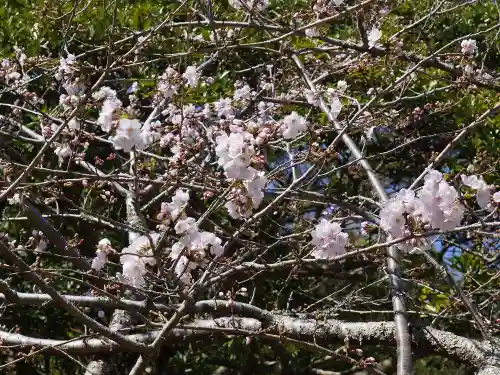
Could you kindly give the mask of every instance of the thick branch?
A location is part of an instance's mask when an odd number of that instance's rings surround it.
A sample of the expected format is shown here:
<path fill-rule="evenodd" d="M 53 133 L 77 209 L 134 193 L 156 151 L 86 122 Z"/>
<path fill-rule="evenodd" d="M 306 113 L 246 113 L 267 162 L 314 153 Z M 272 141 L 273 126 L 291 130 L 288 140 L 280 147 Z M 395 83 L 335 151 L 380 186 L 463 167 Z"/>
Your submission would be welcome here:
<path fill-rule="evenodd" d="M 127 299 L 112 299 L 105 297 L 95 296 L 61 295 L 68 302 L 81 306 L 99 306 L 107 308 L 112 308 L 144 313 L 151 311 L 156 311 L 166 313 L 173 313 L 180 307 L 177 305 L 167 305 L 155 303 L 148 301 L 139 301 Z M 231 301 L 210 299 L 196 302 L 193 306 L 188 309 L 189 313 L 205 314 L 224 313 L 230 312 L 233 314 L 250 317 L 266 322 L 272 321 L 274 317 L 272 313 L 252 305 L 245 303 Z M 50 295 L 38 293 L 17 293 L 9 288 L 0 281 L 0 302 L 5 301 L 9 301 L 17 304 L 39 306 L 53 301 Z"/>
<path fill-rule="evenodd" d="M 97 361 L 93 361 L 87 366 L 86 371 L 84 375 L 91 375 L 102 374 L 106 373 L 109 369 L 109 367 L 106 362 L 105 362 L 101 360 L 95 360 Z"/>
<path fill-rule="evenodd" d="M 261 322 L 252 318 L 243 318 L 231 317 L 203 320 L 196 320 L 191 323 L 173 329 L 163 343 L 167 343 L 177 339 L 183 341 L 187 339 L 219 333 L 224 334 L 236 334 L 256 336 L 260 336 L 265 339 L 267 334 L 279 335 L 283 337 L 312 342 L 330 343 L 334 340 L 343 340 L 348 337 L 350 343 L 357 346 L 370 345 L 386 347 L 393 347 L 395 343 L 395 324 L 391 322 L 345 322 L 337 320 L 318 321 L 277 316 L 275 320 L 264 329 Z M 458 336 L 452 333 L 431 328 L 424 328 L 414 333 L 412 339 L 413 347 L 416 353 L 421 356 L 433 354 L 444 356 L 478 368 L 486 368 L 492 365 L 488 363 L 489 359 L 481 343 L 477 341 Z M 5 345 L 26 346 L 11 349 L 16 350 L 28 350 L 33 346 L 37 348 L 50 347 L 46 349 L 52 354 L 61 354 L 51 347 L 58 346 L 58 350 L 63 350 L 73 354 L 87 355 L 111 352 L 127 351 L 128 349 L 113 342 L 99 338 L 90 338 L 69 342 L 58 340 L 41 339 L 0 331 L 0 337 Z M 156 338 L 160 331 L 154 331 L 149 333 L 135 334 L 126 336 L 128 340 L 141 343 L 152 343 Z M 494 374 L 485 372 L 481 375 Z"/>

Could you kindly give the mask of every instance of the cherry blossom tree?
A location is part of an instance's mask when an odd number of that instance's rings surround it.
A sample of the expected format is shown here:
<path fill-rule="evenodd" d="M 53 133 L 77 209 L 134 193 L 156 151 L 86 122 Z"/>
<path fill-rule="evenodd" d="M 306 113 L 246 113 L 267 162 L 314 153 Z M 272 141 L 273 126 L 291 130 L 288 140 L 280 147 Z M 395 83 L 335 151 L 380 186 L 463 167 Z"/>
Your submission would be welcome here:
<path fill-rule="evenodd" d="M 18 372 L 104 374 L 214 373 L 409 374 L 420 372 L 423 357 L 438 356 L 458 370 L 479 375 L 500 374 L 498 250 L 500 194 L 498 168 L 500 52 L 498 42 L 500 7 L 494 2 L 458 2 L 312 1 L 193 1 L 165 3 L 116 1 L 110 2 L 46 2 L 27 13 L 54 20 L 55 24 L 28 23 L 31 41 L 19 35 L 14 46 L 7 48 L 0 69 L 0 126 L 3 212 L 0 245 L 1 370 L 9 374 Z"/>

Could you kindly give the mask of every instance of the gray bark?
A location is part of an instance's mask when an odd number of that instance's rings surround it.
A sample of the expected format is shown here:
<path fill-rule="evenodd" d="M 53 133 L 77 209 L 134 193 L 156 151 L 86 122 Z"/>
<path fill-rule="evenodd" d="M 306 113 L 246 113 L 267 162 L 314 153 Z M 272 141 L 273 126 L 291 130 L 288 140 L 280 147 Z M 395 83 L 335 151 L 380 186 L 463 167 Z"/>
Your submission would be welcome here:
<path fill-rule="evenodd" d="M 269 334 L 325 345 L 331 344 L 332 340 L 342 340 L 348 337 L 350 342 L 355 345 L 373 345 L 390 348 L 395 347 L 396 341 L 394 334 L 396 325 L 392 322 L 345 322 L 333 319 L 322 321 L 307 319 L 299 319 L 282 316 L 275 316 L 272 322 L 265 323 L 253 318 L 246 318 L 228 317 L 216 319 L 198 319 L 173 329 L 169 336 L 165 338 L 163 345 L 172 342 L 187 342 L 215 334 L 250 335 L 260 336 L 264 339 L 273 339 L 265 336 Z M 452 333 L 431 328 L 424 328 L 412 337 L 412 342 L 415 353 L 421 356 L 432 355 L 440 355 L 469 365 L 479 369 L 478 375 L 492 375 L 500 368 L 497 357 L 491 354 L 491 345 L 459 336 Z M 127 350 L 114 342 L 104 338 L 83 339 L 67 342 L 60 340 L 53 340 L 41 339 L 0 331 L 0 337 L 5 345 L 23 345 L 18 350 L 29 350 L 32 346 L 39 348 L 57 346 L 59 350 L 64 350 L 71 354 L 84 355 L 114 353 Z M 134 334 L 126 336 L 130 340 L 146 344 L 153 342 L 160 331 L 153 331 L 148 333 Z M 62 355 L 58 350 L 47 348 L 48 353 L 56 355 Z"/>
<path fill-rule="evenodd" d="M 87 366 L 86 371 L 84 375 L 95 375 L 107 373 L 109 370 L 108 366 L 105 361 L 99 360 L 95 360 L 97 361 L 93 361 Z"/>

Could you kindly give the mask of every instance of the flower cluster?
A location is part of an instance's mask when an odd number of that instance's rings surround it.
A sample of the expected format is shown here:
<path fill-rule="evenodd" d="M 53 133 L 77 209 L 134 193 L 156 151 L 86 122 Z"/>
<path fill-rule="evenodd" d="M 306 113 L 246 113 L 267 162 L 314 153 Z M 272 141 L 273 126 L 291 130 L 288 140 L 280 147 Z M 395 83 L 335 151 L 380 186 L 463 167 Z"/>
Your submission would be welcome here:
<path fill-rule="evenodd" d="M 143 150 L 150 142 L 150 133 L 146 130 L 141 130 L 142 126 L 138 119 L 129 120 L 131 119 L 121 118 L 119 122 L 118 126 L 116 130 L 116 135 L 110 138 L 113 143 L 114 148 L 118 150 L 122 150 L 125 152 L 130 152 L 134 146 L 135 148 Z"/>
<path fill-rule="evenodd" d="M 55 148 L 54 153 L 57 156 L 59 160 L 59 165 L 63 165 L 64 160 L 72 155 L 72 150 L 70 146 L 66 143 L 60 145 Z"/>
<path fill-rule="evenodd" d="M 65 58 L 61 57 L 59 66 L 56 74 L 55 75 L 56 80 L 60 81 L 67 76 L 73 74 L 76 61 L 76 57 L 72 54 L 68 54 L 67 58 Z"/>
<path fill-rule="evenodd" d="M 189 200 L 189 195 L 188 191 L 182 189 L 178 189 L 173 197 L 171 203 L 162 202 L 160 211 L 157 216 L 157 219 L 162 222 L 157 228 L 161 230 L 165 230 L 170 223 L 177 220 L 181 215 L 186 207 Z"/>
<path fill-rule="evenodd" d="M 150 236 L 141 236 L 137 238 L 127 247 L 122 250 L 120 258 L 120 261 L 122 265 L 122 274 L 119 278 L 124 282 L 135 287 L 140 287 L 144 285 L 145 281 L 144 276 L 147 271 L 147 266 L 153 266 L 156 264 L 156 260 L 153 256 L 153 251 L 151 242 L 152 240 L 153 246 L 157 245 L 159 238 L 159 233 L 151 233 Z"/>
<path fill-rule="evenodd" d="M 117 118 L 122 107 L 122 103 L 117 97 L 116 91 L 108 87 L 101 87 L 99 91 L 93 94 L 93 98 L 96 100 L 103 100 L 102 106 L 97 123 L 101 127 L 104 132 L 110 132 L 112 125 L 112 121 Z"/>
<path fill-rule="evenodd" d="M 493 185 L 488 185 L 481 176 L 471 175 L 472 176 L 461 175 L 462 183 L 467 186 L 476 191 L 476 197 L 478 205 L 483 209 L 490 211 L 494 210 L 494 203 L 499 205 L 500 201 L 500 192 L 495 192 L 493 195 L 492 193 L 495 188 Z"/>
<path fill-rule="evenodd" d="M 426 175 L 424 185 L 417 195 L 412 190 L 402 189 L 392 198 L 385 202 L 380 213 L 380 226 L 394 238 L 402 237 L 409 235 L 420 226 L 442 230 L 444 231 L 453 229 L 459 225 L 464 212 L 464 207 L 459 203 L 457 191 L 444 180 L 442 174 L 436 170 L 432 170 Z"/>
<path fill-rule="evenodd" d="M 152 123 L 156 128 L 154 132 L 150 128 L 151 135 L 159 139 L 160 147 L 169 147 L 173 155 L 170 159 L 174 164 L 182 160 L 187 150 L 195 151 L 201 147 L 201 140 L 200 125 L 205 119 L 205 113 L 195 106 L 191 104 L 185 105 L 180 108 L 171 103 L 167 107 L 161 114 L 166 117 L 166 122 L 172 124 L 170 131 L 166 132 L 164 126 L 157 126 L 159 122 Z"/>
<path fill-rule="evenodd" d="M 74 108 L 81 102 L 81 98 L 87 89 L 82 79 L 78 78 L 77 70 L 76 57 L 72 54 L 68 53 L 66 58 L 61 57 L 59 66 L 55 76 L 56 80 L 61 81 L 60 85 L 67 92 L 60 95 L 59 100 L 60 105 L 66 110 Z"/>
<path fill-rule="evenodd" d="M 326 96 L 328 103 L 330 106 L 330 112 L 335 119 L 340 113 L 342 109 L 342 103 L 339 96 L 344 94 L 348 87 L 347 82 L 343 80 L 337 81 L 337 88 L 331 88 L 326 89 Z M 320 92 L 314 92 L 308 88 L 304 93 L 304 94 L 308 103 L 315 106 L 320 106 Z M 306 129 L 304 129 L 296 133 L 298 134 Z M 291 115 L 296 114 L 294 111 Z M 289 138 L 287 137 L 283 134 L 285 138 Z"/>
<path fill-rule="evenodd" d="M 244 154 L 248 154 L 248 158 L 256 157 L 254 146 L 266 144 L 276 133 L 277 124 L 270 114 L 278 105 L 271 103 L 259 102 L 257 106 L 257 115 L 246 121 L 235 119 L 239 109 L 247 107 L 256 94 L 249 85 L 242 81 L 238 81 L 234 83 L 235 89 L 233 97 L 222 98 L 212 103 L 206 103 L 202 106 L 190 104 L 179 107 L 170 102 L 161 113 L 164 119 L 152 122 L 149 136 L 159 140 L 160 147 L 164 148 L 168 147 L 173 155 L 169 157 L 170 163 L 174 168 L 184 162 L 189 155 L 198 155 L 206 146 L 204 141 L 205 137 L 213 141 L 220 150 L 220 163 L 226 163 L 229 175 L 234 172 L 238 173 L 238 168 L 243 174 L 250 161 L 241 160 L 244 155 L 233 159 L 230 154 L 237 147 L 246 147 Z M 168 67 L 166 73 L 158 78 L 158 92 L 161 92 L 160 87 L 171 94 L 177 90 L 176 85 L 180 84 L 180 74 Z M 169 95 L 161 94 L 154 98 L 155 102 Z M 245 181 L 242 176 L 230 177 L 226 174 L 227 178 L 233 178 Z M 175 169 L 170 169 L 169 174 L 173 175 L 176 173 Z M 229 149 L 229 144 L 239 145 Z M 210 84 L 208 78 L 204 84 Z M 247 178 L 251 180 L 251 173 Z M 219 141 L 214 139 L 220 136 Z M 229 127 L 230 133 L 226 132 Z M 189 78 L 184 74 L 185 79 Z"/>
<path fill-rule="evenodd" d="M 48 246 L 48 241 L 44 235 L 42 231 L 34 230 L 33 229 L 32 234 L 32 235 L 29 240 L 29 243 L 35 244 L 35 252 L 42 252 L 46 250 Z"/>
<path fill-rule="evenodd" d="M 243 187 L 233 187 L 233 188 L 230 194 L 230 199 L 225 206 L 227 209 L 230 216 L 236 219 L 248 218 L 252 212 L 252 208 L 254 209 L 258 208 L 264 197 L 263 190 L 267 184 L 267 180 L 262 171 L 260 172 L 256 172 L 251 179 L 243 182 Z"/>
<path fill-rule="evenodd" d="M 17 81 L 21 79 L 22 75 L 19 71 L 18 73 L 18 65 L 12 62 L 8 59 L 3 59 L 0 65 L 0 77 L 5 84 L 7 85 L 11 85 L 17 83 Z"/>
<path fill-rule="evenodd" d="M 179 85 L 180 78 L 180 74 L 175 70 L 169 66 L 165 71 L 157 80 L 157 86 L 158 94 L 156 98 L 155 98 L 158 103 L 162 98 L 170 99 L 173 95 L 177 93 Z M 192 78 L 192 74 L 190 76 L 188 71 L 188 77 Z"/>
<path fill-rule="evenodd" d="M 227 178 L 237 180 L 241 182 L 239 187 L 234 187 L 231 193 L 230 199 L 226 204 L 229 213 L 234 219 L 246 218 L 250 216 L 252 211 L 251 208 L 257 208 L 260 204 L 264 196 L 262 191 L 266 184 L 267 180 L 263 172 L 260 172 L 251 166 L 255 151 L 254 147 L 255 141 L 253 135 L 237 125 L 232 125 L 230 135 L 224 133 L 216 138 L 216 154 L 218 158 L 218 163 L 224 170 Z"/>
<path fill-rule="evenodd" d="M 236 89 L 233 95 L 233 101 L 249 100 L 257 93 L 253 92 L 249 85 L 243 85 L 239 86 L 238 82 L 234 84 Z"/>
<path fill-rule="evenodd" d="M 213 233 L 205 231 L 200 231 L 194 218 L 188 216 L 183 212 L 189 198 L 189 193 L 186 191 L 178 190 L 173 198 L 171 203 L 162 204 L 162 210 L 158 216 L 163 218 L 168 217 L 175 221 L 174 231 L 181 237 L 172 247 L 170 257 L 176 262 L 174 271 L 181 281 L 189 285 L 192 281 L 192 277 L 190 271 L 194 269 L 198 266 L 207 264 L 209 257 L 215 258 L 221 256 L 223 251 L 221 244 L 221 240 Z"/>
<path fill-rule="evenodd" d="M 453 229 L 459 225 L 465 209 L 458 201 L 458 194 L 456 190 L 444 180 L 440 172 L 434 170 L 429 172 L 425 178 L 425 182 L 423 187 L 418 193 L 418 198 L 415 211 L 413 216 L 420 216 L 421 220 L 429 225 L 433 228 L 439 229 L 444 231 Z"/>
<path fill-rule="evenodd" d="M 186 78 L 187 84 L 191 87 L 195 87 L 198 85 L 199 77 L 200 79 L 200 74 L 197 70 L 195 66 L 188 66 L 182 76 L 185 80 Z"/>
<path fill-rule="evenodd" d="M 307 28 L 305 31 L 305 35 L 310 38 L 316 37 L 320 35 L 318 29 L 314 28 Z"/>
<path fill-rule="evenodd" d="M 347 89 L 348 89 L 348 85 L 346 81 L 344 80 L 339 80 L 337 83 L 337 90 L 338 90 L 340 94 L 344 94 Z"/>
<path fill-rule="evenodd" d="M 81 100 L 81 98 L 85 92 L 86 88 L 85 84 L 78 78 L 71 81 L 69 77 L 64 76 L 65 81 L 63 81 L 62 86 L 65 90 L 67 94 L 61 94 L 59 98 L 59 102 L 65 110 L 70 110 L 79 104 Z"/>
<path fill-rule="evenodd" d="M 223 251 L 221 244 L 221 239 L 219 238 L 213 233 L 205 231 L 200 231 L 194 218 L 186 217 L 186 218 L 179 220 L 174 227 L 176 233 L 182 236 L 179 241 L 172 246 L 171 258 L 176 259 L 181 255 L 186 257 L 192 261 L 201 264 L 206 263 L 208 255 L 215 258 L 221 256 Z"/>
<path fill-rule="evenodd" d="M 216 138 L 216 147 L 215 151 L 218 158 L 218 163 L 224 170 L 227 178 L 245 180 L 252 177 L 252 170 L 250 166 L 252 157 L 255 155 L 255 150 L 252 143 L 253 139 L 253 135 L 245 131 L 239 131 L 239 129 L 235 129 L 236 131 L 231 132 L 229 135 L 225 134 L 221 135 Z"/>
<path fill-rule="evenodd" d="M 348 243 L 348 234 L 342 231 L 341 226 L 337 223 L 322 219 L 319 224 L 317 224 L 311 234 L 312 238 L 311 244 L 315 247 L 311 254 L 314 258 L 321 259 L 328 259 L 345 253 L 345 248 Z"/>
<path fill-rule="evenodd" d="M 97 246 L 96 255 L 96 256 L 93 260 L 91 266 L 91 268 L 99 272 L 104 266 L 106 264 L 108 255 L 109 255 L 114 252 L 114 250 L 111 245 L 111 243 L 107 238 L 100 240 Z"/>
<path fill-rule="evenodd" d="M 8 203 L 11 205 L 18 205 L 22 203 L 22 199 L 19 193 L 15 193 L 12 197 L 7 199 Z"/>
<path fill-rule="evenodd" d="M 461 43 L 461 50 L 462 54 L 469 57 L 472 56 L 477 49 L 477 45 L 476 40 L 470 39 L 466 39 L 468 40 L 462 40 Z"/>
<path fill-rule="evenodd" d="M 368 35 L 368 46 L 369 48 L 373 48 L 375 46 L 382 36 L 382 32 L 376 27 L 374 25 Z"/>
<path fill-rule="evenodd" d="M 214 108 L 217 113 L 217 116 L 220 118 L 230 119 L 234 119 L 234 110 L 232 106 L 232 99 L 230 98 L 224 98 L 217 100 L 214 104 Z"/>
<path fill-rule="evenodd" d="M 307 130 L 307 123 L 305 119 L 296 112 L 294 111 L 289 115 L 288 115 L 283 119 L 282 134 L 285 139 L 294 139 L 300 134 Z"/>

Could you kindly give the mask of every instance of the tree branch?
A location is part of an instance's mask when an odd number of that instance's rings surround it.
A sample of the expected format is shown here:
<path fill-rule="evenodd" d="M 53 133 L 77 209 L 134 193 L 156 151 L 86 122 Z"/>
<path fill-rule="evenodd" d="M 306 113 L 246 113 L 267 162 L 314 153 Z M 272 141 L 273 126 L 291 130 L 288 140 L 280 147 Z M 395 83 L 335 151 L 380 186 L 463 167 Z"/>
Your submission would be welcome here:
<path fill-rule="evenodd" d="M 299 319 L 282 316 L 275 316 L 275 320 L 264 329 L 261 322 L 252 318 L 227 317 L 215 319 L 199 319 L 187 324 L 174 328 L 161 344 L 178 340 L 183 342 L 188 340 L 215 334 L 228 334 L 261 337 L 266 340 L 266 334 L 312 342 L 332 344 L 332 339 L 341 341 L 348 338 L 350 343 L 358 346 L 369 345 L 388 347 L 392 347 L 396 344 L 395 333 L 395 324 L 391 322 L 345 322 L 333 319 L 322 321 L 307 319 Z M 481 375 L 499 374 L 497 372 L 486 372 L 491 370 L 499 371 L 498 364 L 494 362 L 481 342 L 458 336 L 452 333 L 432 328 L 425 327 L 416 331 L 411 340 L 416 354 L 420 356 L 438 355 L 453 359 L 470 365 L 478 369 L 484 369 Z M 87 338 L 70 342 L 35 338 L 13 333 L 0 331 L 0 337 L 4 345 L 15 346 L 12 350 L 25 351 L 30 350 L 32 346 L 36 348 L 48 347 L 47 352 L 56 355 L 60 355 L 59 351 L 63 350 L 71 354 L 88 355 L 129 351 L 131 350 L 114 342 L 97 337 Z M 126 336 L 129 341 L 146 344 L 155 341 L 161 330 L 151 332 L 136 334 Z M 58 346 L 58 350 L 49 349 L 54 346 Z"/>
<path fill-rule="evenodd" d="M 74 317 L 87 326 L 106 337 L 110 338 L 126 348 L 140 352 L 147 352 L 148 348 L 143 345 L 137 344 L 129 340 L 120 334 L 114 332 L 89 317 L 84 313 L 63 298 L 55 289 L 50 286 L 37 274 L 20 258 L 9 249 L 4 243 L 0 242 L 0 254 L 22 270 L 26 279 L 32 282 L 51 297 L 59 306 L 63 308 Z"/>
<path fill-rule="evenodd" d="M 397 375 L 410 375 L 412 372 L 412 362 L 409 329 L 406 311 L 406 305 L 399 264 L 399 256 L 397 248 L 394 246 L 387 247 L 387 267 L 390 278 L 391 292 L 396 328 L 395 332 L 398 351 Z M 338 133 L 344 143 L 351 151 L 355 158 L 359 159 L 359 163 L 364 169 L 367 174 L 373 188 L 378 195 L 381 201 L 387 201 L 387 196 L 384 189 L 375 173 L 366 159 L 364 159 L 362 153 L 349 135 L 345 133 L 346 129 L 341 126 L 329 109 L 322 96 L 317 90 L 315 85 L 307 73 L 305 68 L 298 56 L 293 55 L 292 60 L 294 61 L 308 86 L 319 99 L 319 106 Z"/>
<path fill-rule="evenodd" d="M 24 211 L 29 220 L 33 223 L 35 227 L 43 232 L 44 234 L 60 255 L 69 256 L 69 260 L 78 268 L 83 270 L 87 270 L 90 268 L 90 264 L 86 259 L 82 258 L 77 249 L 68 246 L 66 241 L 59 231 L 54 228 L 43 216 L 33 204 L 28 199 L 24 198 L 23 201 Z"/>

